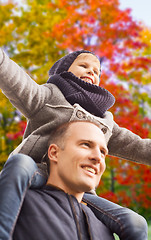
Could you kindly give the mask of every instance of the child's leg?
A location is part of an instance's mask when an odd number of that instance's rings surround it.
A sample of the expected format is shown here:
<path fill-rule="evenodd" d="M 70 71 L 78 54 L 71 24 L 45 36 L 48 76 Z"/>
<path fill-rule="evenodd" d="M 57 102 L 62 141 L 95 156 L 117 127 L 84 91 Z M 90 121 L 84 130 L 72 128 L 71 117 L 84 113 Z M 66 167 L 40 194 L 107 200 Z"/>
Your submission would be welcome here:
<path fill-rule="evenodd" d="M 21 154 L 17 154 L 9 158 L 5 164 L 3 169 L 1 173 L 0 174 L 0 239 L 5 240 L 11 239 L 11 238 L 18 215 L 25 195 L 27 189 L 31 186 L 36 187 L 40 187 L 46 182 L 46 178 L 41 175 L 40 176 L 39 170 L 36 164 L 29 156 Z"/>
<path fill-rule="evenodd" d="M 84 194 L 83 201 L 86 202 L 91 209 L 98 218 L 114 233 L 115 233 L 119 236 L 120 240 L 136 240 L 134 239 L 141 240 L 147 240 L 148 238 L 148 229 L 146 220 L 142 216 L 127 208 L 122 207 L 118 205 L 107 200 L 92 194 Z"/>

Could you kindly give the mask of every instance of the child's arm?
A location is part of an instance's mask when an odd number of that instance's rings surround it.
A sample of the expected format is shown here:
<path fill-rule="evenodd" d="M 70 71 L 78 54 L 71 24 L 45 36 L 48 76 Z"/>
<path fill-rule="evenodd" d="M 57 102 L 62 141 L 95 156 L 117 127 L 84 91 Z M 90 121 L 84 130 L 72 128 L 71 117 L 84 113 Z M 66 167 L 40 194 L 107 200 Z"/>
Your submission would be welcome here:
<path fill-rule="evenodd" d="M 2 49 L 0 49 L 0 88 L 1 88 L 3 92 L 13 105 L 22 112 L 25 117 L 29 118 L 37 112 L 39 108 L 41 108 L 48 97 L 50 98 L 51 93 L 50 90 L 43 85 L 39 85 L 34 81 L 32 80 L 28 74 L 24 71 L 13 61 L 6 55 Z"/>
<path fill-rule="evenodd" d="M 110 155 L 122 158 L 128 160 L 143 164 L 151 165 L 151 139 L 143 139 L 138 136 L 127 129 L 119 127 L 116 123 L 114 123 L 113 132 L 108 144 L 109 153 Z"/>

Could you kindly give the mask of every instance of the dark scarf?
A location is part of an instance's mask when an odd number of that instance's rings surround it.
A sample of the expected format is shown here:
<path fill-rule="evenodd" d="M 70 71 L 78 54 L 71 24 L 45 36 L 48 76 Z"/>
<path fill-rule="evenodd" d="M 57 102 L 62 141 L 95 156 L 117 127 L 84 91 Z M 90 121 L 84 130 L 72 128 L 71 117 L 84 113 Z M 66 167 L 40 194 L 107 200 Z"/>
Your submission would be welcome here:
<path fill-rule="evenodd" d="M 76 103 L 80 105 L 82 107 L 87 111 L 92 114 L 99 117 L 103 117 L 104 113 L 114 104 L 115 100 L 114 96 L 108 91 L 107 90 L 103 88 L 84 81 L 80 79 L 70 72 L 65 72 L 58 74 L 56 74 L 50 77 L 47 83 L 52 83 L 56 85 L 60 90 L 63 94 L 68 102 L 72 105 Z"/>

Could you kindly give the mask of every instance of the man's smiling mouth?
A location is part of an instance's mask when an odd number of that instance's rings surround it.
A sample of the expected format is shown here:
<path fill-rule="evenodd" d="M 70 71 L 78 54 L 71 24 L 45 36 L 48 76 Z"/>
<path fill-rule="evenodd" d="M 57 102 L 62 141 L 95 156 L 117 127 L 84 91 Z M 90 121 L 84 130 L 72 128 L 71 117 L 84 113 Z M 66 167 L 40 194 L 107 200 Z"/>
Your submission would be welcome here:
<path fill-rule="evenodd" d="M 97 174 L 97 170 L 89 166 L 83 166 L 82 168 L 89 172 L 93 174 Z"/>

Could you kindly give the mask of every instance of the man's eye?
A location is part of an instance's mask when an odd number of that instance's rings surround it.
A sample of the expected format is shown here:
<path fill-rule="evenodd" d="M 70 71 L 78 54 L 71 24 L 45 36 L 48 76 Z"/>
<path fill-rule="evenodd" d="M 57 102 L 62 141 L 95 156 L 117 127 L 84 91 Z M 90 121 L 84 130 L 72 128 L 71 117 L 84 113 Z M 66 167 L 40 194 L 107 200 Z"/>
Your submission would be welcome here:
<path fill-rule="evenodd" d="M 104 150 L 99 150 L 101 151 L 101 155 L 102 153 L 105 157 L 106 153 Z"/>
<path fill-rule="evenodd" d="M 91 145 L 89 143 L 85 142 L 81 144 L 88 147 Z"/>

